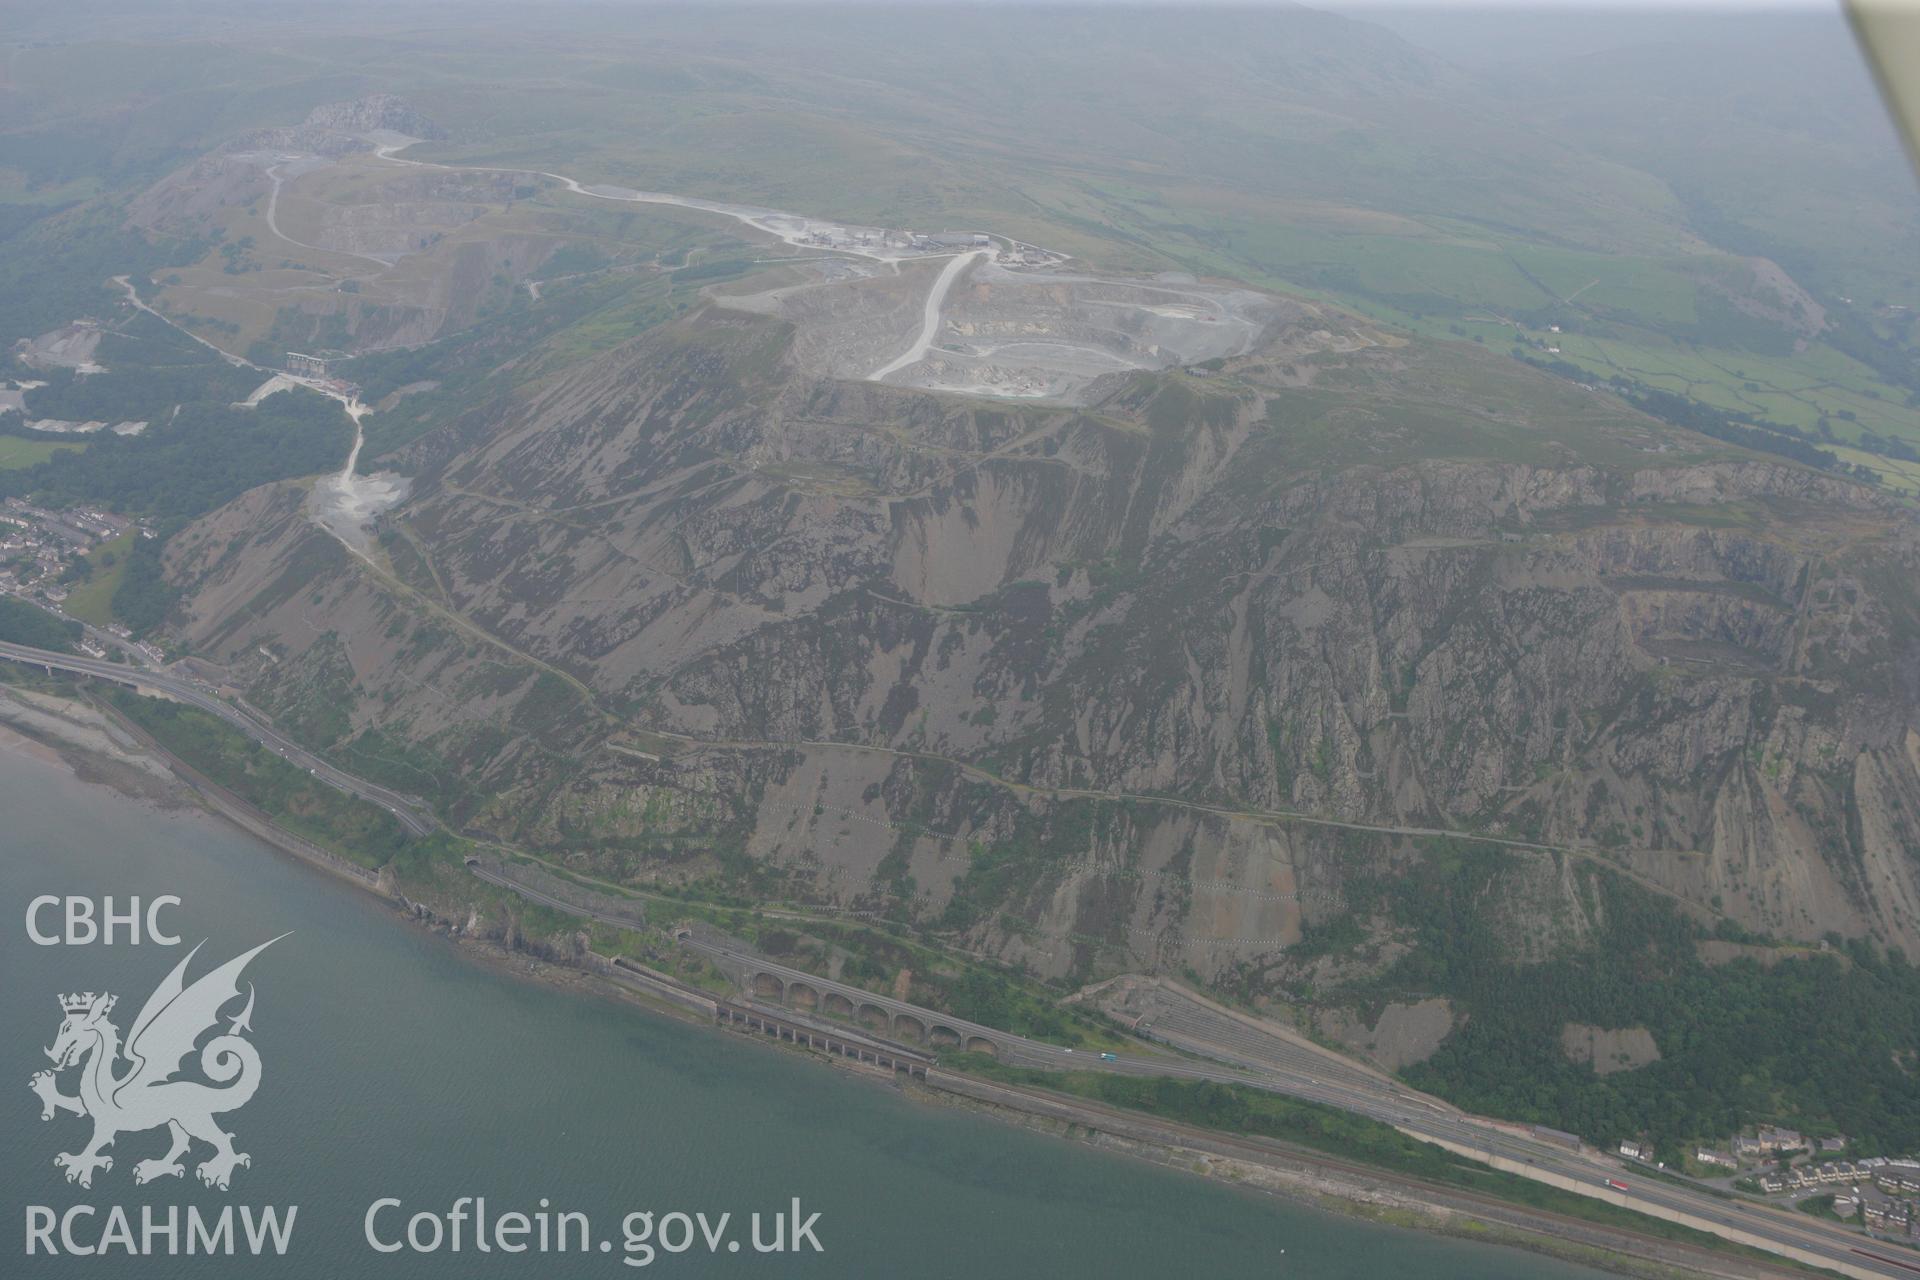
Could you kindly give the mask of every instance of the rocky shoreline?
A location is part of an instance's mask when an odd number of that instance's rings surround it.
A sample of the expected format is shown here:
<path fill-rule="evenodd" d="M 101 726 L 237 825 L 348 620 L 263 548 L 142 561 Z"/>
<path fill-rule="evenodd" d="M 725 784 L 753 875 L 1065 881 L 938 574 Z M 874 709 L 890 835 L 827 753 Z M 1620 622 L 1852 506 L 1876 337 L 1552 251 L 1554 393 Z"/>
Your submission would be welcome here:
<path fill-rule="evenodd" d="M 1768 1280 L 1797 1274 L 1762 1260 L 1744 1260 L 1689 1244 L 1630 1233 L 1597 1224 L 1405 1179 L 1365 1166 L 1281 1144 L 1214 1132 L 1066 1097 L 935 1072 L 926 1085 L 909 1085 L 908 1094 L 930 1104 L 955 1106 L 1112 1153 L 1363 1220 L 1507 1246 L 1647 1280 L 1713 1276 L 1728 1280 Z"/>
<path fill-rule="evenodd" d="M 1649 1280 L 1710 1276 L 1725 1280 L 1769 1280 L 1793 1273 L 1678 1243 L 1637 1236 L 1419 1184 L 1346 1162 L 1119 1112 L 1061 1095 L 1003 1086 L 941 1071 L 938 1079 L 904 1088 L 907 1095 L 929 1105 L 956 1106 L 1110 1152 L 1366 1220 L 1512 1246 Z M 291 856 L 380 897 L 403 917 L 443 935 L 464 954 L 494 971 L 561 990 L 612 998 L 650 1013 L 699 1023 L 691 1013 L 596 972 L 583 956 L 569 961 L 535 953 L 517 933 L 504 941 L 477 932 L 472 911 L 463 920 L 402 893 L 389 874 L 374 875 L 277 826 L 268 817 L 194 772 L 133 725 L 86 702 L 0 684 L 0 752 L 18 751 L 61 762 L 81 779 L 166 808 L 202 807 Z M 865 1070 L 823 1057 L 822 1062 L 871 1080 Z"/>

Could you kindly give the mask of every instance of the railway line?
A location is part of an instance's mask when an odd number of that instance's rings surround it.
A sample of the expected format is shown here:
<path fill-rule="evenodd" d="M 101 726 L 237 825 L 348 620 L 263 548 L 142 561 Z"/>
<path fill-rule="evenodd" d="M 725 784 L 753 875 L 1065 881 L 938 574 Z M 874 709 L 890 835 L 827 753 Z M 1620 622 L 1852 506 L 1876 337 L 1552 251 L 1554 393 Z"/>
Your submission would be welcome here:
<path fill-rule="evenodd" d="M 1213 1059 L 1207 1062 L 1158 1052 L 1096 1054 L 1038 1041 L 840 984 L 722 943 L 686 937 L 681 944 L 736 973 L 762 973 L 920 1020 L 958 1033 L 965 1042 L 985 1038 L 1010 1063 L 1053 1070 L 1091 1070 L 1253 1087 L 1366 1117 L 1536 1181 L 1545 1182 L 1864 1280 L 1909 1280 L 1920 1274 L 1920 1253 L 1912 1263 L 1897 1256 L 1900 1249 L 1786 1210 L 1645 1175 L 1623 1162 L 1570 1150 L 1512 1126 L 1455 1111 L 1384 1078 L 1226 1018 L 1176 1010 L 1158 1012 L 1141 1030 L 1173 1048 Z M 430 835 L 440 827 L 423 803 L 337 769 L 223 698 L 203 682 L 164 672 L 0 642 L 0 659 L 165 694 L 207 711 L 322 782 L 388 810 L 414 836 Z M 631 920 L 589 910 L 475 866 L 478 876 L 547 906 L 628 929 L 639 927 Z"/>
<path fill-rule="evenodd" d="M 161 693 L 210 713 L 289 763 L 307 770 L 313 777 L 329 786 L 386 810 L 413 836 L 424 838 L 441 827 L 425 803 L 343 771 L 217 694 L 210 685 L 164 671 L 92 659 L 0 641 L 0 659 L 55 672 L 87 676 L 138 689 Z"/>

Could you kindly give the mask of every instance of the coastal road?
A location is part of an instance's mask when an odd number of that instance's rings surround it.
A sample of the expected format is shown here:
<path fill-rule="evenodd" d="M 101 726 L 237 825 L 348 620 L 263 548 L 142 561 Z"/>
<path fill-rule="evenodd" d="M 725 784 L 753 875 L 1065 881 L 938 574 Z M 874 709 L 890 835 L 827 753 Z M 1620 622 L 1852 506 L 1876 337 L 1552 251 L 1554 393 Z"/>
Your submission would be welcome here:
<path fill-rule="evenodd" d="M 1584 1194 L 1669 1220 L 1683 1216 L 1710 1227 L 1717 1234 L 1775 1252 L 1805 1255 L 1848 1276 L 1920 1278 L 1920 1253 L 1901 1261 L 1906 1250 L 1794 1212 L 1747 1200 L 1722 1198 L 1705 1190 L 1639 1172 L 1639 1165 L 1577 1153 L 1510 1126 L 1471 1116 L 1384 1079 L 1331 1060 L 1323 1064 L 1310 1060 L 1265 1067 L 1237 1066 L 1157 1056 L 1121 1054 L 1114 1061 L 960 1020 L 775 963 L 755 953 L 688 937 L 681 945 L 728 967 L 763 972 L 862 1002 L 987 1037 L 1005 1047 L 1001 1059 L 1015 1065 L 1061 1070 L 1095 1070 L 1249 1086 L 1336 1108 L 1389 1124 L 1414 1137 L 1469 1151 L 1479 1158 L 1504 1162 L 1518 1175 L 1542 1182 L 1572 1181 Z M 1605 1186 L 1609 1178 L 1629 1188 L 1624 1195 Z"/>
<path fill-rule="evenodd" d="M 641 921 L 594 910 L 579 904 L 565 901 L 493 871 L 473 858 L 466 862 L 467 871 L 482 880 L 506 889 L 535 903 L 553 908 L 565 914 L 577 917 L 584 917 L 619 928 L 637 930 L 645 927 Z"/>
<path fill-rule="evenodd" d="M 1726 1199 L 1694 1187 L 1641 1173 L 1638 1167 L 1573 1152 L 1518 1129 L 1462 1113 L 1380 1077 L 1308 1057 L 1280 1063 L 1231 1065 L 1147 1054 L 1121 1054 L 1113 1061 L 961 1020 L 832 981 L 717 943 L 687 938 L 687 948 L 733 967 L 746 966 L 794 981 L 985 1037 L 1005 1047 L 1002 1057 L 1012 1064 L 1059 1070 L 1099 1070 L 1250 1086 L 1355 1113 L 1393 1126 L 1417 1138 L 1447 1144 L 1539 1181 L 1565 1180 L 1589 1195 L 1667 1219 L 1685 1217 L 1722 1235 L 1872 1280 L 1920 1278 L 1920 1254 L 1905 1262 L 1906 1251 L 1803 1215 L 1742 1199 Z M 335 768 L 221 697 L 209 685 L 186 677 L 2 642 L 0 658 L 45 669 L 83 675 L 166 694 L 215 715 L 267 749 L 338 789 L 388 810 L 415 836 L 429 835 L 439 826 L 420 803 Z M 483 878 L 574 915 L 584 910 L 502 877 L 483 873 Z M 585 912 L 612 925 L 634 928 L 634 921 Z M 1606 1188 L 1608 1178 L 1626 1185 L 1624 1195 Z"/>
<path fill-rule="evenodd" d="M 202 709 L 246 734 L 253 741 L 332 787 L 390 812 L 410 834 L 422 838 L 440 829 L 430 810 L 421 802 L 341 770 L 303 748 L 265 722 L 220 697 L 209 684 L 163 671 L 139 668 L 0 641 L 0 658 L 39 668 L 104 679 L 137 689 L 157 691 Z"/>

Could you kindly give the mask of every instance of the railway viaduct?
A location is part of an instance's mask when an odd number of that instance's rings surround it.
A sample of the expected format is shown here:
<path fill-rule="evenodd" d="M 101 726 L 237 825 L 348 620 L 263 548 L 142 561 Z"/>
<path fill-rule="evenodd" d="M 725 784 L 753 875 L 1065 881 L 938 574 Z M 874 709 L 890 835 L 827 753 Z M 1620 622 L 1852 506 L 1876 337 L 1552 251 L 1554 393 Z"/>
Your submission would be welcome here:
<path fill-rule="evenodd" d="M 737 985 L 755 998 L 782 1003 L 794 1009 L 840 1019 L 906 1044 L 984 1053 L 1005 1058 L 1016 1046 L 1006 1033 L 828 979 L 782 966 L 753 955 L 709 942 L 684 937 L 681 944 L 706 956 Z"/>

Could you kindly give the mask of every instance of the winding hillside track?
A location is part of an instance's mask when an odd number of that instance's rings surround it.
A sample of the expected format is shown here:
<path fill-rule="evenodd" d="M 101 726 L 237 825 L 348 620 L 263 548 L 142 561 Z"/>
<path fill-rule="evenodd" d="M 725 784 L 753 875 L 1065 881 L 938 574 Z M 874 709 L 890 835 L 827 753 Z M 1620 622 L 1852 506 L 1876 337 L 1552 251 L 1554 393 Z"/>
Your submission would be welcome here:
<path fill-rule="evenodd" d="M 891 374 L 923 359 L 933 345 L 940 327 L 945 300 L 958 276 L 969 266 L 990 255 L 990 251 L 983 249 L 957 255 L 945 266 L 933 283 L 923 305 L 922 327 L 913 344 L 902 354 L 868 375 L 867 381 L 881 381 Z"/>
<path fill-rule="evenodd" d="M 250 368 L 263 373 L 274 373 L 280 371 L 268 370 L 241 356 L 228 352 L 206 339 L 186 328 L 141 300 L 128 275 L 112 276 L 112 282 L 120 286 L 124 292 L 128 301 L 137 309 L 152 316 L 210 350 L 231 366 Z"/>
<path fill-rule="evenodd" d="M 1322 1104 L 1388 1124 L 1415 1138 L 1444 1145 L 1512 1172 L 1869 1280 L 1911 1276 L 1910 1264 L 1859 1248 L 1862 1237 L 1764 1205 L 1641 1176 L 1632 1168 L 1536 1139 L 1512 1126 L 1465 1115 L 1391 1082 L 1304 1056 L 1270 1061 L 1263 1067 L 1195 1063 L 1156 1056 L 1118 1056 L 1114 1061 L 959 1020 L 769 961 L 750 952 L 688 938 L 683 945 L 705 957 L 836 992 L 958 1029 L 978 1032 L 1007 1047 L 1007 1060 L 1052 1070 L 1095 1070 L 1242 1085 Z M 413 835 L 429 835 L 439 827 L 420 803 L 337 769 L 200 685 L 173 675 L 0 642 L 0 658 L 44 669 L 79 674 L 163 693 L 207 711 L 327 784 L 390 811 Z M 480 868 L 472 868 L 481 878 L 556 909 L 632 930 L 635 922 L 579 907 Z M 1263 1057 L 1272 1049 L 1263 1039 L 1236 1046 Z M 1623 1194 L 1605 1186 L 1609 1177 L 1629 1188 Z"/>
<path fill-rule="evenodd" d="M 271 185 L 265 220 L 273 235 L 288 244 L 317 253 L 334 254 L 350 257 L 373 263 L 384 269 L 393 266 L 392 261 L 348 250 L 334 249 L 299 241 L 286 234 L 279 225 L 277 217 L 277 207 L 283 184 L 285 180 L 278 172 L 278 164 L 267 167 L 266 173 Z"/>
<path fill-rule="evenodd" d="M 1642 1176 L 1638 1167 L 1567 1150 L 1508 1126 L 1435 1107 L 1389 1082 L 1282 1055 L 1255 1033 L 1222 1036 L 1212 1025 L 1178 1016 L 1164 1021 L 1163 1034 L 1229 1041 L 1214 1046 L 1242 1059 L 1236 1066 L 1127 1055 L 1102 1063 L 1096 1056 L 981 1027 L 1017 1061 L 1057 1070 L 1098 1070 L 1245 1085 L 1326 1105 L 1390 1124 L 1411 1136 L 1515 1167 L 1509 1171 L 1540 1181 L 1566 1180 L 1584 1194 L 1693 1225 L 1852 1275 L 1872 1278 L 1913 1276 L 1916 1266 L 1889 1255 L 1896 1250 L 1835 1226 L 1765 1204 Z M 1610 851 L 1433 827 L 1360 822 L 1293 811 L 1213 804 L 1162 795 L 1079 788 L 1047 788 L 1011 781 L 949 756 L 829 740 L 718 740 L 654 731 L 707 749 L 838 748 L 941 763 L 970 778 L 1034 796 L 1159 804 L 1236 821 L 1304 824 L 1405 838 L 1456 838 L 1530 852 L 1589 858 L 1629 875 Z M 196 706 L 334 788 L 386 809 L 413 834 L 429 835 L 439 827 L 422 803 L 337 769 L 203 684 L 165 673 L 0 643 L 0 658 L 158 692 Z M 609 187 L 593 187 L 544 171 L 425 164 L 394 157 L 397 147 L 381 147 L 382 160 L 433 169 L 532 174 L 558 182 L 572 193 L 603 201 L 664 204 L 723 215 L 791 244 L 793 235 L 766 224 L 766 219 L 793 215 Z M 924 301 L 921 329 L 909 349 L 868 376 L 881 380 L 924 358 L 934 345 L 951 288 L 970 265 L 993 253 L 977 249 L 952 255 L 933 282 Z M 514 658 L 563 677 L 600 715 L 607 715 L 588 686 L 494 637 L 489 631 L 374 567 L 380 578 Z M 688 940 L 689 949 L 825 990 L 839 985 L 722 945 Z M 186 334 L 233 366 L 268 371 L 220 348 L 141 301 L 127 276 L 114 277 L 132 305 Z M 633 922 L 589 912 L 500 877 L 496 883 L 558 909 L 630 928 Z M 275 220 L 280 177 L 269 171 L 275 186 L 268 217 L 275 235 L 287 240 Z M 923 1009 L 913 1014 L 965 1029 L 971 1026 Z M 362 439 L 358 434 L 342 478 L 351 479 Z M 915 1008 L 848 987 L 863 1000 Z M 1626 1192 L 1606 1189 L 1604 1178 L 1617 1179 Z"/>
<path fill-rule="evenodd" d="M 401 158 L 398 153 L 420 140 L 410 139 L 403 142 L 376 146 L 373 155 L 384 161 L 399 165 L 452 172 L 495 173 L 543 178 L 559 183 L 569 193 L 607 202 L 653 204 L 688 209 L 726 217 L 796 248 L 818 248 L 805 237 L 820 225 L 873 232 L 876 228 L 848 228 L 846 224 L 777 210 L 659 192 L 648 192 L 602 184 L 584 184 L 572 177 L 548 171 L 504 166 L 447 164 Z M 897 266 L 900 262 L 936 258 L 944 254 L 879 250 L 857 244 L 835 244 L 831 253 L 860 257 Z M 1006 242 L 1020 248 L 1034 248 L 1011 241 Z"/>
<path fill-rule="evenodd" d="M 971 779 L 1019 793 L 1053 799 L 1083 799 L 1157 805 L 1239 821 L 1273 825 L 1299 824 L 1406 838 L 1442 838 L 1463 840 L 1538 854 L 1563 855 L 1595 862 L 1662 896 L 1673 897 L 1672 891 L 1642 878 L 1621 863 L 1615 853 L 1596 847 L 1557 844 L 1451 828 L 1369 823 L 1287 810 L 1233 806 L 1186 800 L 1159 794 L 1080 788 L 1045 787 L 1008 780 L 966 761 L 928 752 L 832 740 L 806 739 L 780 740 L 714 739 L 649 727 L 645 731 L 661 738 L 686 742 L 700 748 L 722 750 L 835 749 L 872 753 L 948 766 Z M 1663 851 L 1677 855 L 1691 851 Z"/>

